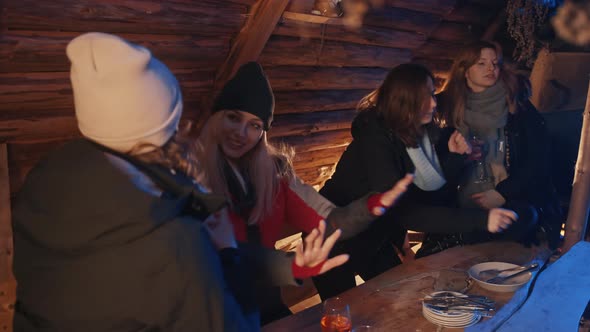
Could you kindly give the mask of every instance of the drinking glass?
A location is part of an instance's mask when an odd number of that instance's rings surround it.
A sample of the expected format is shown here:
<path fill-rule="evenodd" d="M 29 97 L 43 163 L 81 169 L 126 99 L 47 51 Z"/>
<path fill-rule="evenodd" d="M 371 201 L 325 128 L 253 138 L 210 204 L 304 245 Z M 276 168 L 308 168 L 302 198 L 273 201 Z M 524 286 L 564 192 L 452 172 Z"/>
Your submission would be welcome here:
<path fill-rule="evenodd" d="M 353 332 L 372 332 L 373 330 L 370 325 L 358 325 L 360 326 L 355 326 L 352 331 Z"/>
<path fill-rule="evenodd" d="M 338 297 L 326 299 L 323 304 L 323 313 L 321 321 L 322 332 L 351 332 L 352 325 L 351 321 L 349 305 L 340 298 Z"/>
<path fill-rule="evenodd" d="M 472 146 L 473 153 L 479 153 L 478 157 L 474 159 L 475 163 L 475 184 L 487 183 L 492 181 L 488 167 L 485 162 L 487 154 L 489 151 L 489 143 L 484 139 L 480 136 L 472 133 L 470 136 L 470 142 Z"/>

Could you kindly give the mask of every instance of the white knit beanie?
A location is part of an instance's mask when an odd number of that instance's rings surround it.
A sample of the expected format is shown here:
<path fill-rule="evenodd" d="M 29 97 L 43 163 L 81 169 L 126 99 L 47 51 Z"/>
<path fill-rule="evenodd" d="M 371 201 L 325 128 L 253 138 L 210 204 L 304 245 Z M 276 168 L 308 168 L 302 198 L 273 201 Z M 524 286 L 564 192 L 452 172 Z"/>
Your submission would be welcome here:
<path fill-rule="evenodd" d="M 116 36 L 103 33 L 87 33 L 73 39 L 68 45 L 66 51 L 71 63 L 70 76 L 74 94 L 75 108 L 79 129 L 85 137 L 109 148 L 126 153 L 139 143 L 148 143 L 157 146 L 163 146 L 177 130 L 182 111 L 182 96 L 177 80 L 167 67 L 151 55 L 150 51 L 140 46 L 132 44 Z"/>

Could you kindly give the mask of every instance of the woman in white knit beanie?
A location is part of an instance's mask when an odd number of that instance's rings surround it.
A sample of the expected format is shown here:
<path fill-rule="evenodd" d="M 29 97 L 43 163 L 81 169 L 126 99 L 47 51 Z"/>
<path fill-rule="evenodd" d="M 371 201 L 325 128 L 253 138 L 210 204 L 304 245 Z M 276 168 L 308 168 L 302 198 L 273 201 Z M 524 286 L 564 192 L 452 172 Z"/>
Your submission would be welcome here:
<path fill-rule="evenodd" d="M 182 98 L 179 85 L 173 74 L 146 49 L 109 34 L 88 32 L 72 40 L 66 50 L 72 64 L 71 75 L 76 115 L 83 138 L 68 143 L 39 163 L 29 174 L 16 200 L 13 219 L 15 254 L 14 271 L 18 284 L 14 323 L 15 331 L 232 331 L 259 330 L 258 312 L 249 293 L 235 289 L 250 289 L 252 273 L 248 267 L 261 265 L 241 258 L 231 231 L 210 233 L 200 221 L 218 209 L 224 201 L 201 192 L 195 184 L 193 176 L 196 164 L 190 147 L 177 131 L 182 111 Z M 290 273 L 292 258 L 277 252 L 262 251 L 251 256 L 261 260 L 280 284 L 296 283 Z M 334 242 L 334 236 L 323 243 L 312 238 L 309 250 L 316 254 L 299 261 L 309 265 L 308 259 L 325 260 Z M 208 218 L 216 226 L 230 225 L 217 218 Z"/>

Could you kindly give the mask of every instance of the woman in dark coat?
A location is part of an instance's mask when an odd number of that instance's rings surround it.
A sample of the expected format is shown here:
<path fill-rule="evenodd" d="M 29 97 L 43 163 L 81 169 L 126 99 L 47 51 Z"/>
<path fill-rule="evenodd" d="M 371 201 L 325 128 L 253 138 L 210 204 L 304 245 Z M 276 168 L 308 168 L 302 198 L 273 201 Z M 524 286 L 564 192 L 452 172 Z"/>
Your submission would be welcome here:
<path fill-rule="evenodd" d="M 436 101 L 434 96 L 433 77 L 429 70 L 419 65 L 405 64 L 395 68 L 390 72 L 380 88 L 360 102 L 360 112 L 353 122 L 352 129 L 353 140 L 341 157 L 335 172 L 320 192 L 337 205 L 344 205 L 372 191 L 381 191 L 389 187 L 408 173 L 415 173 L 415 180 L 406 193 L 386 214 L 375 221 L 366 231 L 347 241 L 343 241 L 338 250 L 350 252 L 350 262 L 325 275 L 313 278 L 322 298 L 333 296 L 354 286 L 354 274 L 358 273 L 366 280 L 400 263 L 394 246 L 400 249 L 407 229 L 436 232 L 456 232 L 481 231 L 498 232 L 508 227 L 517 217 L 514 212 L 501 209 L 492 209 L 488 211 L 451 208 L 456 192 L 456 182 L 470 148 L 461 134 L 455 131 L 441 132 L 432 122 Z"/>
<path fill-rule="evenodd" d="M 512 235 L 515 239 L 526 242 L 534 241 L 537 218 L 551 239 L 551 245 L 556 246 L 561 221 L 559 208 L 549 169 L 549 139 L 544 120 L 529 100 L 530 94 L 530 83 L 527 78 L 516 74 L 504 65 L 501 50 L 495 43 L 481 41 L 464 48 L 454 61 L 449 81 L 439 99 L 439 115 L 443 123 L 456 128 L 466 137 L 472 137 L 478 148 L 472 162 L 460 182 L 459 199 L 460 205 L 466 207 L 477 207 L 487 210 L 497 207 L 501 207 L 525 210 L 532 210 L 530 219 L 520 224 L 531 227 L 523 227 Z M 462 234 L 462 242 L 475 242 L 488 239 L 484 234 Z M 429 253 L 433 251 L 433 247 L 448 247 L 448 243 L 433 243 L 432 241 L 423 248 Z M 439 238 L 438 242 L 448 240 Z"/>

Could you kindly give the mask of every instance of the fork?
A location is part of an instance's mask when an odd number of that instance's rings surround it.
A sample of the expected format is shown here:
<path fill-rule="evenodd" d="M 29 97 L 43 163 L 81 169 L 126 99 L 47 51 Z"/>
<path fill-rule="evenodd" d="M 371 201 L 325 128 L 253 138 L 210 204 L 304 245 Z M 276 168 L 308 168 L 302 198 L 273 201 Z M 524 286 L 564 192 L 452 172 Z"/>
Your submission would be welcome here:
<path fill-rule="evenodd" d="M 516 272 L 525 268 L 525 266 L 518 266 L 506 269 L 499 270 L 501 269 L 489 269 L 481 271 L 478 273 L 478 277 L 482 280 L 487 280 L 498 276 L 502 273 L 507 272 L 512 272 L 512 271 Z"/>
<path fill-rule="evenodd" d="M 540 265 L 536 263 L 534 263 L 527 266 L 523 269 L 520 271 L 510 275 L 506 276 L 497 276 L 493 278 L 486 280 L 487 283 L 497 284 L 501 284 L 505 281 L 529 271 L 535 269 Z"/>

